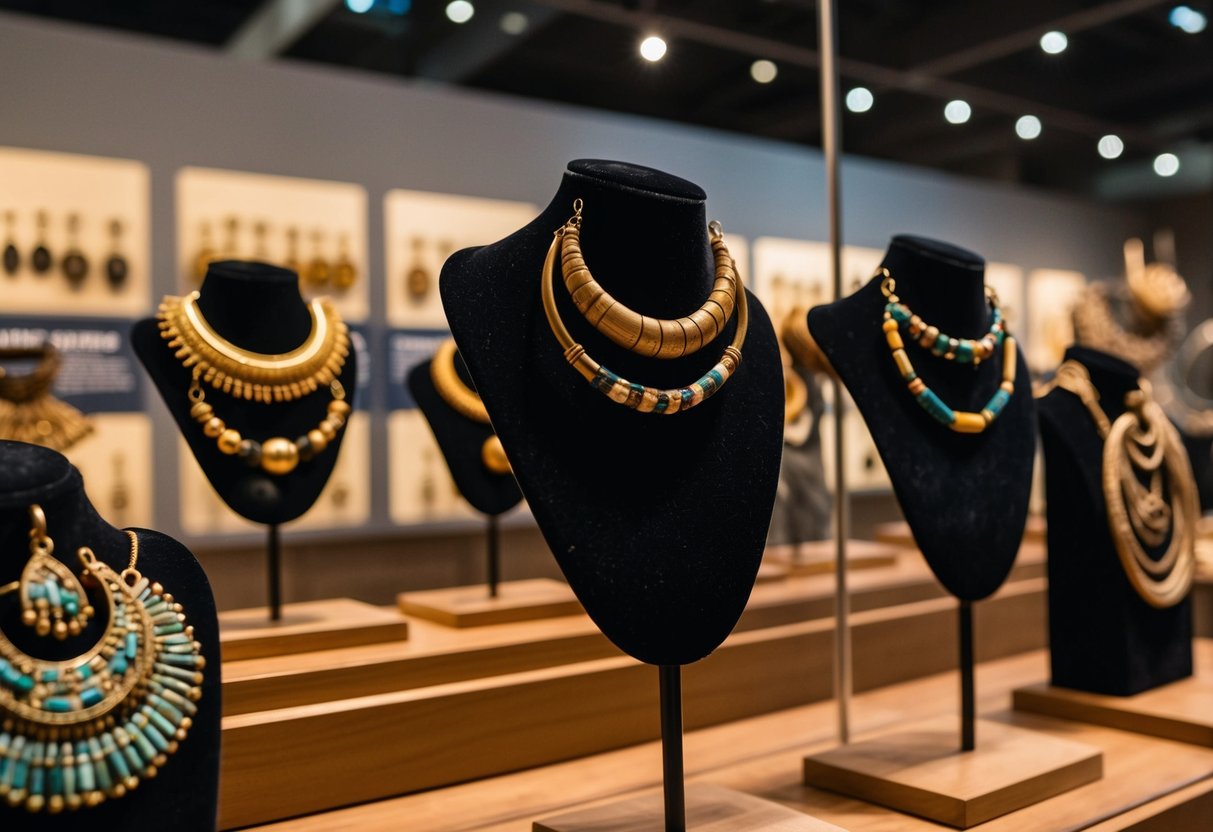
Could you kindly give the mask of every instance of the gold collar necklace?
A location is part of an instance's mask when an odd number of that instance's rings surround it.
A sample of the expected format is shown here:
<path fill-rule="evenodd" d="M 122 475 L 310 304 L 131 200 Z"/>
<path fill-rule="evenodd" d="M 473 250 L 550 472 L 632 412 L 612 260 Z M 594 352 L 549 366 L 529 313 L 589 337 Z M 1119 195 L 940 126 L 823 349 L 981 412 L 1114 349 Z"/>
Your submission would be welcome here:
<path fill-rule="evenodd" d="M 490 425 L 488 412 L 476 391 L 468 387 L 459 376 L 455 363 L 457 348 L 453 339 L 447 339 L 440 346 L 430 366 L 431 379 L 439 395 L 448 406 L 466 419 L 485 425 Z M 509 474 L 512 470 L 499 438 L 494 434 L 484 441 L 481 450 L 481 462 L 487 470 L 496 474 Z"/>

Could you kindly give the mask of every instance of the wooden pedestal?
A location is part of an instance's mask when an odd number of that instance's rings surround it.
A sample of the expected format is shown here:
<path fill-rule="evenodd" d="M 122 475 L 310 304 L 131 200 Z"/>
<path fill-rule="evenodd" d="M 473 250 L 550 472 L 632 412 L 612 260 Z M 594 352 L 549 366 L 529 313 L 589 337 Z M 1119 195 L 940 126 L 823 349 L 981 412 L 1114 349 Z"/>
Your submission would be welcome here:
<path fill-rule="evenodd" d="M 228 662 L 405 640 L 408 636 L 408 623 L 398 614 L 373 605 L 346 598 L 283 605 L 281 620 L 270 622 L 267 608 L 258 608 L 223 612 L 219 614 L 221 648 L 223 660 Z"/>
<path fill-rule="evenodd" d="M 878 524 L 873 528 L 873 538 L 877 541 L 893 545 L 914 547 L 916 544 L 909 526 L 905 521 L 892 521 Z M 1047 530 L 1044 516 L 1032 515 L 1027 518 L 1023 536 L 1023 542 L 1037 544 L 1044 542 Z"/>
<path fill-rule="evenodd" d="M 1120 697 L 1091 693 L 1043 684 L 1032 685 L 1014 690 L 1013 699 L 1015 709 L 1071 720 L 1095 724 L 1213 748 L 1213 678 L 1198 675 L 1129 697 Z"/>
<path fill-rule="evenodd" d="M 399 608 L 406 614 L 447 626 L 462 628 L 534 620 L 579 614 L 583 612 L 583 608 L 567 584 L 549 579 L 531 579 L 499 583 L 497 598 L 489 597 L 487 585 L 479 585 L 403 593 L 398 596 Z"/>
<path fill-rule="evenodd" d="M 789 577 L 791 573 L 790 569 L 785 563 L 773 562 L 765 560 L 761 564 L 756 576 L 755 583 L 760 584 L 781 581 Z"/>
<path fill-rule="evenodd" d="M 686 816 L 688 832 L 835 832 L 843 832 L 840 827 L 824 822 L 778 804 L 712 784 L 692 783 L 686 789 Z M 533 825 L 533 832 L 665 832 L 662 794 L 656 793 L 536 821 Z"/>
<path fill-rule="evenodd" d="M 766 562 L 787 568 L 792 576 L 799 576 L 831 573 L 836 569 L 835 541 L 824 540 L 790 546 L 773 547 L 764 558 Z M 849 570 L 892 566 L 896 564 L 899 552 L 896 547 L 884 543 L 853 539 L 847 541 L 847 563 Z"/>
<path fill-rule="evenodd" d="M 804 783 L 961 828 L 973 826 L 1101 778 L 1103 769 L 1103 752 L 1091 746 L 995 722 L 977 721 L 977 751 L 959 752 L 959 726 L 956 717 L 948 716 L 912 724 L 904 729 L 807 757 L 804 762 Z"/>

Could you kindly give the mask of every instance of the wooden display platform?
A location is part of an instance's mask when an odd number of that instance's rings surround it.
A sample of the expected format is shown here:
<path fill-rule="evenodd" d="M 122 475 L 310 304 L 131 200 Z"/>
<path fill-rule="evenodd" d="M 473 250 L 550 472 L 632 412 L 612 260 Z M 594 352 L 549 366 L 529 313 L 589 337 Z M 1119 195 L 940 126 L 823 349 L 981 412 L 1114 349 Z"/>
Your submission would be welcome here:
<path fill-rule="evenodd" d="M 841 828 L 772 802 L 709 783 L 693 783 L 686 787 L 686 816 L 688 832 L 845 832 Z M 659 792 L 569 813 L 533 823 L 533 832 L 665 832 L 663 798 Z"/>
<path fill-rule="evenodd" d="M 961 828 L 968 828 L 1100 779 L 1103 771 L 1103 754 L 1098 748 L 1039 732 L 988 721 L 977 721 L 977 750 L 960 752 L 957 718 L 946 715 L 914 724 L 872 738 L 804 758 L 805 783 Z"/>
<path fill-rule="evenodd" d="M 786 565 L 765 560 L 761 563 L 755 579 L 755 584 L 762 584 L 785 580 L 791 575 L 791 571 Z"/>
<path fill-rule="evenodd" d="M 447 626 L 461 628 L 545 619 L 580 614 L 583 609 L 570 587 L 562 582 L 545 578 L 503 582 L 499 584 L 497 597 L 490 597 L 486 584 L 403 593 L 398 596 L 398 606 L 403 613 Z"/>
<path fill-rule="evenodd" d="M 1054 686 L 1043 683 L 1014 690 L 1013 703 L 1016 709 L 1065 719 L 1090 723 L 1213 748 L 1213 679 L 1206 675 L 1198 675 L 1129 697 L 1108 696 Z"/>
<path fill-rule="evenodd" d="M 283 605 L 280 621 L 270 621 L 267 608 L 256 608 L 223 612 L 219 614 L 220 638 L 223 661 L 228 662 L 407 640 L 409 632 L 408 623 L 398 614 L 373 605 L 347 598 L 333 599 Z"/>
<path fill-rule="evenodd" d="M 875 541 L 900 546 L 916 546 L 913 536 L 908 523 L 904 521 L 893 521 L 877 524 L 873 530 L 873 537 Z M 1023 543 L 1043 544 L 1046 536 L 1046 524 L 1044 516 L 1028 516 L 1023 537 Z"/>
<path fill-rule="evenodd" d="M 791 546 L 772 547 L 764 558 L 765 562 L 785 567 L 794 576 L 833 574 L 836 566 L 835 542 L 831 540 L 822 540 Z M 888 544 L 874 541 L 852 539 L 847 542 L 847 565 L 849 570 L 877 568 L 895 565 L 902 550 Z"/>

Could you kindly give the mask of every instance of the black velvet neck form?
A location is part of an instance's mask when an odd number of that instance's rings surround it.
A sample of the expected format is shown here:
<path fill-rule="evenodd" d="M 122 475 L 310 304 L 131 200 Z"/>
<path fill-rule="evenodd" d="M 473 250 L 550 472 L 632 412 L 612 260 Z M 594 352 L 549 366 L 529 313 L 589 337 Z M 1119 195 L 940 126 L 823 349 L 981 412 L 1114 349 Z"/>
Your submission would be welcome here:
<path fill-rule="evenodd" d="M 1192 615 L 1190 598 L 1168 609 L 1153 609 L 1137 594 L 1124 573 L 1110 533 L 1102 485 L 1103 443 L 1090 413 L 1076 395 L 1058 387 L 1039 401 L 1040 425 L 1046 477 L 1050 647 L 1053 684 L 1112 695 L 1132 695 L 1192 674 Z M 1138 387 L 1139 370 L 1123 360 L 1089 348 L 1071 346 L 1064 356 L 1084 365 L 1099 395 L 1099 405 L 1111 422 L 1125 412 L 1124 394 Z"/>
<path fill-rule="evenodd" d="M 156 319 L 144 319 L 134 326 L 131 336 L 133 347 L 178 425 L 201 469 L 226 504 L 240 515 L 256 523 L 279 524 L 298 518 L 314 505 L 332 472 L 346 431 L 340 431 L 324 452 L 283 477 L 249 467 L 236 456 L 224 455 L 189 414 L 190 369 L 185 368 L 161 338 Z M 198 296 L 199 309 L 217 333 L 242 348 L 276 355 L 290 351 L 306 340 L 311 329 L 311 317 L 293 272 L 267 264 L 230 261 L 212 263 Z M 294 401 L 268 404 L 233 398 L 207 385 L 206 398 L 220 417 L 244 436 L 262 441 L 275 435 L 293 440 L 314 428 L 325 418 L 330 397 L 327 388 Z M 357 379 L 356 352 L 351 348 L 341 375 L 348 402 L 353 403 Z"/>
<path fill-rule="evenodd" d="M 620 301 L 645 314 L 672 317 L 691 313 L 708 296 L 714 275 L 702 189 L 668 174 L 624 163 L 583 160 L 571 163 L 550 205 L 535 221 L 499 243 L 455 253 L 443 267 L 440 288 L 451 329 L 541 529 L 568 580 L 592 618 L 618 647 L 645 662 L 668 665 L 692 663 L 711 652 L 731 631 L 746 604 L 760 561 L 778 477 L 782 434 L 783 384 L 777 342 L 764 310 L 750 294 L 750 325 L 740 369 L 715 397 L 691 411 L 667 416 L 631 412 L 594 390 L 567 364 L 544 316 L 540 296 L 540 272 L 554 232 L 572 215 L 574 198 L 584 199 L 582 242 L 587 265 L 600 283 Z M 657 387 L 685 387 L 712 367 L 734 334 L 735 316 L 719 339 L 693 356 L 668 361 L 641 358 L 615 346 L 580 317 L 557 274 L 555 292 L 559 312 L 571 334 L 598 361 L 630 380 Z"/>
<path fill-rule="evenodd" d="M 1035 446 L 1035 415 L 1029 375 L 1021 353 L 1018 357 L 1015 391 L 999 418 L 980 435 L 960 434 L 937 422 L 914 400 L 896 367 L 881 327 L 885 303 L 878 276 L 850 296 L 829 305 L 815 307 L 809 314 L 809 328 L 849 391 L 869 427 L 911 531 L 932 570 L 947 590 L 962 600 L 975 601 L 992 594 L 1005 580 L 1020 546 L 1027 514 Z M 883 263 L 896 282 L 896 293 L 913 312 L 954 338 L 980 338 L 990 327 L 990 313 L 983 288 L 984 261 L 977 255 L 951 245 L 919 237 L 897 236 L 892 240 Z M 907 353 L 925 384 L 953 409 L 978 413 L 998 388 L 1002 371 L 1002 351 L 978 367 L 946 362 L 910 341 L 903 331 Z"/>
<path fill-rule="evenodd" d="M 0 805 L 0 829 L 37 832 L 66 832 L 83 828 L 110 829 L 150 829 L 164 824 L 188 832 L 212 832 L 216 826 L 221 708 L 220 659 L 216 610 L 207 577 L 189 551 L 173 540 L 156 532 L 139 530 L 139 569 L 150 579 L 161 582 L 183 606 L 208 662 L 198 714 L 187 738 L 159 774 L 122 799 L 110 800 L 96 808 L 50 817 Z M 128 565 L 131 544 L 126 534 L 106 524 L 86 497 L 79 472 L 61 454 L 28 444 L 0 441 L 0 585 L 18 580 L 29 554 L 30 504 L 39 504 L 47 518 L 47 530 L 54 543 L 54 556 L 79 576 L 82 568 L 75 552 L 82 546 L 90 547 L 101 561 L 120 571 Z M 33 656 L 59 662 L 84 652 L 100 638 L 109 620 L 101 604 L 81 635 L 61 642 L 39 636 L 22 624 L 15 594 L 0 596 L 0 628 L 18 648 Z"/>
<path fill-rule="evenodd" d="M 413 368 L 407 378 L 408 389 L 427 420 L 460 494 L 480 513 L 492 516 L 500 515 L 516 506 L 522 500 L 522 494 L 512 475 L 491 472 L 483 465 L 481 451 L 483 444 L 494 434 L 491 426 L 473 421 L 454 410 L 440 395 L 431 376 L 432 361 L 425 361 Z M 460 378 L 470 389 L 475 389 L 463 359 L 456 353 L 454 364 Z"/>

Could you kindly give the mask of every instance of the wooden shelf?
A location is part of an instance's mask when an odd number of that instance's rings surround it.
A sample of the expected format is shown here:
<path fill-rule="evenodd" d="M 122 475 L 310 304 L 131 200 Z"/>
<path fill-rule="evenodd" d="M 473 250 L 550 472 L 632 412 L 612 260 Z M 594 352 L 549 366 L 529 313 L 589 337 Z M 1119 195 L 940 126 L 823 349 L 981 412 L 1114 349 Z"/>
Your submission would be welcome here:
<path fill-rule="evenodd" d="M 582 606 L 566 583 L 550 579 L 542 578 L 499 583 L 497 597 L 489 597 L 487 585 L 482 585 L 437 589 L 403 593 L 398 596 L 398 604 L 402 613 L 447 626 L 460 628 L 474 627 L 575 615 L 583 612 Z"/>
<path fill-rule="evenodd" d="M 409 631 L 408 622 L 398 614 L 373 605 L 346 598 L 283 605 L 280 621 L 271 621 L 266 607 L 222 612 L 219 616 L 221 650 L 225 663 L 273 656 L 290 655 L 407 640 Z"/>
<path fill-rule="evenodd" d="M 786 567 L 791 575 L 798 576 L 826 574 L 834 574 L 836 565 L 835 543 L 832 539 L 795 545 L 773 547 L 767 551 L 763 562 Z M 901 555 L 906 554 L 904 548 L 874 541 L 860 540 L 847 540 L 847 560 L 848 570 L 858 570 L 894 566 Z"/>

